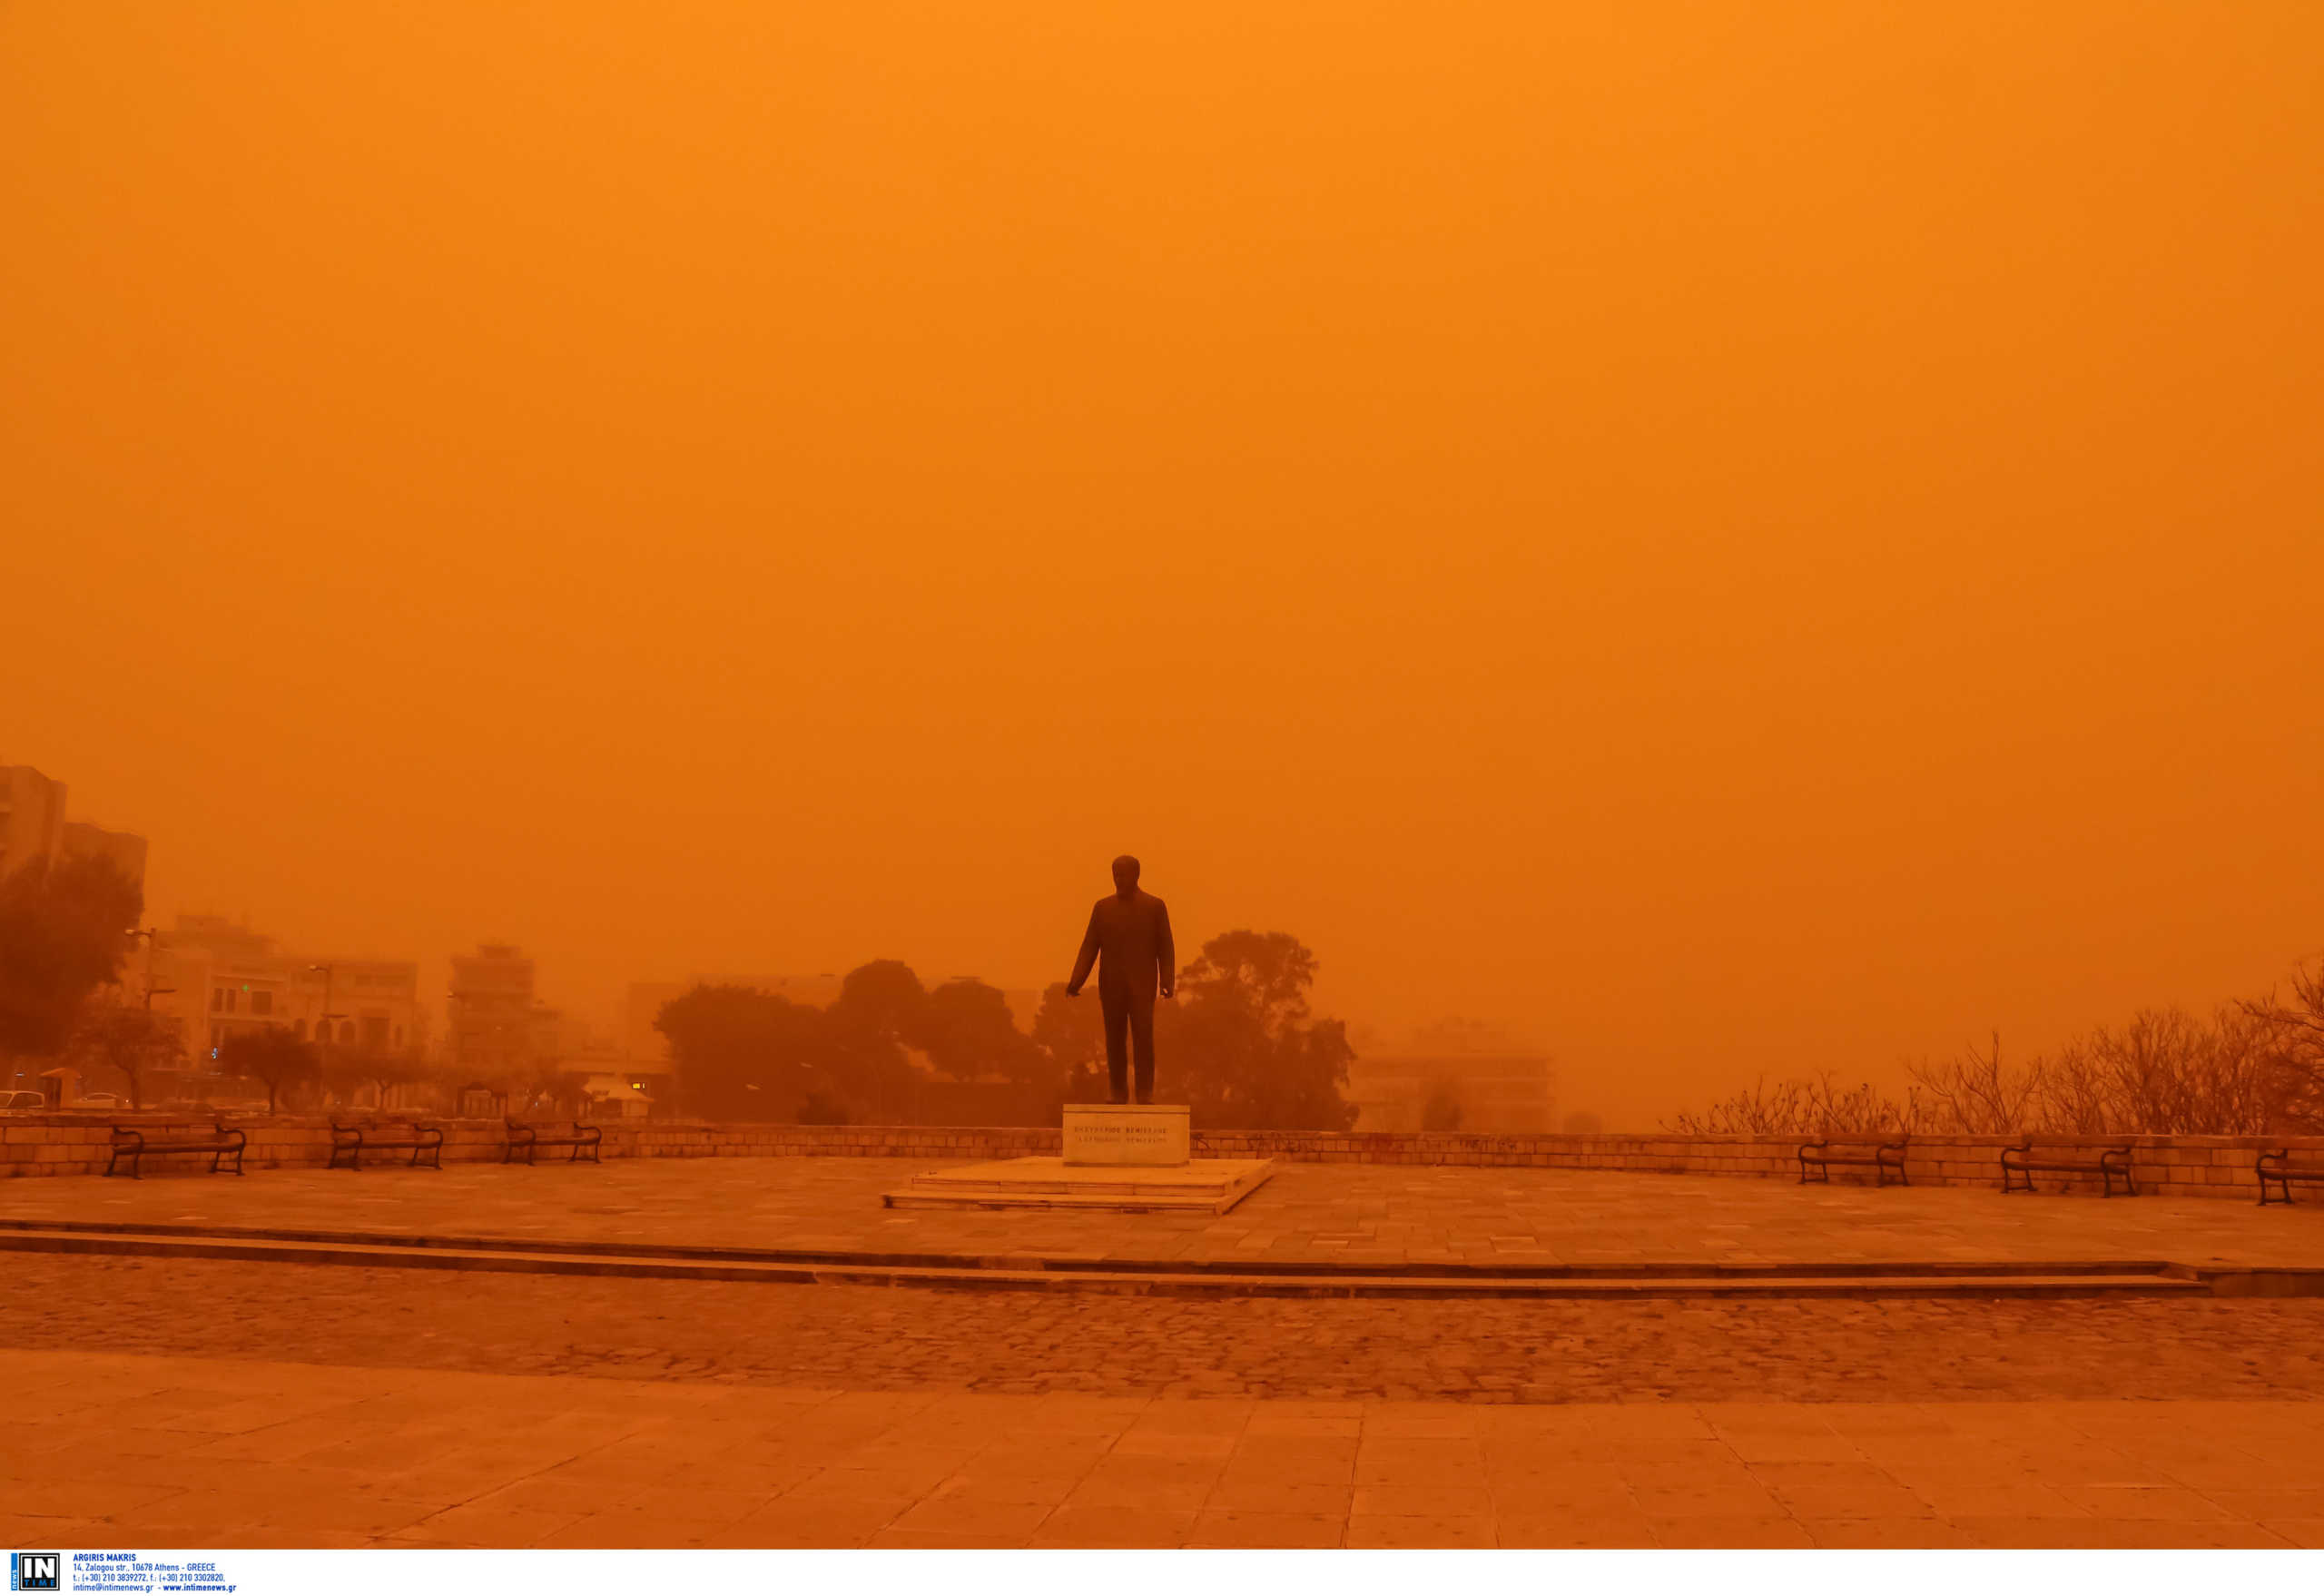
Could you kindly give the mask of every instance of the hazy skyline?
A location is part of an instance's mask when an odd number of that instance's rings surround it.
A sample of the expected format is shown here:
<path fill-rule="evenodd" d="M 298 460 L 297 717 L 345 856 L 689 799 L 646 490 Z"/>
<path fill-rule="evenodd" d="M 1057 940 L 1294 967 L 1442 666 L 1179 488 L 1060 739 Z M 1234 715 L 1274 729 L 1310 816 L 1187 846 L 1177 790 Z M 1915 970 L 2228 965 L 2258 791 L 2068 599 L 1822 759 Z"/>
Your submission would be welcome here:
<path fill-rule="evenodd" d="M 1319 955 L 1318 1009 L 1388 1030 L 1476 1015 L 1557 1054 L 1564 1104 L 1640 1123 L 1764 1073 L 1876 1074 L 2000 1031 L 2021 1054 L 2139 1007 L 2258 991 L 2324 947 L 2324 546 L 2315 459 L 2324 428 L 2324 15 L 2309 5 L 1957 6 L 1873 18 L 1844 6 L 1627 6 L 1593 19 L 1507 5 L 1299 21 L 1212 5 L 1123 17 L 1036 6 L 491 10 L 349 3 L 324 9 L 9 6 L 0 24 L 0 521 L 1 754 L 70 783 L 73 813 L 151 838 L 150 913 L 222 910 L 303 949 L 444 957 L 490 938 L 535 953 L 547 999 L 614 1020 L 625 983 L 704 970 L 839 970 L 879 956 L 1014 988 L 1061 980 L 1113 855 L 1137 853 L 1187 953 L 1230 928 L 1291 931 Z"/>

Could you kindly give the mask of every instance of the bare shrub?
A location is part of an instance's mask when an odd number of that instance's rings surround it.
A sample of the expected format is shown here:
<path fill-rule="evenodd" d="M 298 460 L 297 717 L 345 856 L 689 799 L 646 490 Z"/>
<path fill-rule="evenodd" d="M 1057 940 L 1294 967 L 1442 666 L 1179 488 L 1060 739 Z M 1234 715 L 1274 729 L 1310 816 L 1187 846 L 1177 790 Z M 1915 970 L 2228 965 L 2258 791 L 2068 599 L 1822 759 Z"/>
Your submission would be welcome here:
<path fill-rule="evenodd" d="M 1766 1079 L 1698 1114 L 1681 1114 L 1665 1127 L 1688 1135 L 1856 1136 L 1876 1134 L 2112 1136 L 2138 1134 L 2248 1136 L 2324 1130 L 2324 963 L 2296 970 L 2289 1000 L 2268 998 L 2223 1006 L 2205 1020 L 2176 1008 L 2142 1009 L 2120 1026 L 2102 1026 L 2022 1065 L 2005 1062 L 1999 1036 L 1942 1064 L 1924 1060 L 1905 1066 L 1911 1083 L 1901 1103 L 1867 1083 L 1842 1092 L 1829 1075 L 1769 1084 Z"/>
<path fill-rule="evenodd" d="M 2266 1094 L 2270 1129 L 2324 1133 L 2324 961 L 2293 971 L 2291 999 L 2280 1001 L 2275 994 L 2238 1005 L 2247 1017 L 2263 1029 L 2266 1039 Z"/>
<path fill-rule="evenodd" d="M 1994 1031 L 1987 1052 L 1969 1049 L 1960 1057 L 1941 1066 L 1925 1060 L 1906 1066 L 1923 1107 L 1927 1129 L 1945 1134 L 1991 1135 L 2014 1133 L 2027 1123 L 2034 1104 L 2042 1098 L 2048 1081 L 2048 1067 L 2038 1058 L 2024 1068 L 2004 1066 L 1998 1031 Z"/>
<path fill-rule="evenodd" d="M 1917 1128 L 1918 1105 L 1910 1095 L 1900 1104 L 1867 1082 L 1844 1090 L 1837 1087 L 1829 1071 L 1819 1077 L 1783 1081 L 1770 1087 L 1763 1076 L 1749 1089 L 1712 1105 L 1701 1114 L 1682 1114 L 1664 1125 L 1679 1134 L 1722 1136 L 1832 1136 L 1908 1134 Z"/>
<path fill-rule="evenodd" d="M 2240 1006 L 2229 1006 L 2205 1022 L 2176 1009 L 2142 1010 L 2119 1028 L 2102 1027 L 2062 1048 L 2048 1060 L 2036 1112 L 2027 1117 L 2026 1128 L 2061 1134 L 2252 1135 L 2270 1128 L 2275 1029 Z"/>
<path fill-rule="evenodd" d="M 2225 1135 L 2259 1135 L 2279 1127 L 2281 1118 L 2278 1109 L 2279 1040 L 2274 1026 L 2252 1016 L 2239 1004 L 2221 1008 L 2213 1017 L 2188 1098 L 2193 1117 Z"/>
<path fill-rule="evenodd" d="M 2055 1055 L 2043 1061 L 2046 1074 L 2042 1091 L 2020 1124 L 2008 1128 L 2013 1132 L 2036 1130 L 2057 1135 L 2103 1135 L 2114 1128 L 2110 1118 L 2112 1099 L 2107 1089 L 2104 1070 L 2093 1058 L 2088 1042 L 2077 1038 L 2061 1048 Z"/>

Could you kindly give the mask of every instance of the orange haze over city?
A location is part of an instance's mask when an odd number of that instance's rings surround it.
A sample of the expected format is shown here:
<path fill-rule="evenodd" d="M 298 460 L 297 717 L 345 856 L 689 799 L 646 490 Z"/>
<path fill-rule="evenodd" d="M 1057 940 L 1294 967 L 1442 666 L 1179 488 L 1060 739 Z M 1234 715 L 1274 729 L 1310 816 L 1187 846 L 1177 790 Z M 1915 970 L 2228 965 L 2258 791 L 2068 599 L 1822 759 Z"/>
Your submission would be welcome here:
<path fill-rule="evenodd" d="M 1319 955 L 1318 1010 L 1347 1018 L 1360 1051 L 1458 1015 L 1556 1056 L 1560 1107 L 1639 1127 L 1769 1074 L 1877 1079 L 1999 1032 L 2020 1056 L 2141 1007 L 2258 994 L 2324 947 L 2324 9 L 2311 4 L 1200 5 L 103 5 L 25 0 L 0 11 L 1 756 L 70 783 L 74 813 L 149 837 L 148 920 L 225 911 L 299 948 L 422 959 L 434 1009 L 447 955 L 493 938 L 537 955 L 546 998 L 613 1022 L 630 980 L 841 970 L 878 956 L 1019 990 L 1063 980 L 1113 855 L 1137 852 L 1188 956 L 1226 929 L 1290 931 Z"/>

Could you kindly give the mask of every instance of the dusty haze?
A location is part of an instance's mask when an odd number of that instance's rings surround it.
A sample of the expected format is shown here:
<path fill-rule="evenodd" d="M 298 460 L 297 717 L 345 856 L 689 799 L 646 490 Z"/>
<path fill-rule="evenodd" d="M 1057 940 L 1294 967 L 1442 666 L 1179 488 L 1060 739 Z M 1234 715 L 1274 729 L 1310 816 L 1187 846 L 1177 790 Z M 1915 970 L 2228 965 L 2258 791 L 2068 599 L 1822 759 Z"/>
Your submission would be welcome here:
<path fill-rule="evenodd" d="M 1767 1070 L 1886 1071 L 1999 1028 L 2027 1049 L 2138 1005 L 2260 990 L 2324 943 L 2324 548 L 2316 440 L 2324 434 L 2324 11 L 2308 4 L 1845 5 L 1069 6 L 44 4 L 0 10 L 1 754 L 72 783 L 74 813 L 151 835 L 153 910 L 226 909 L 302 946 L 424 956 L 503 936 L 539 954 L 548 997 L 609 1015 L 623 981 L 704 970 L 824 971 L 884 954 L 1012 986 L 1061 980 L 1113 854 L 1137 852 L 1187 946 L 1236 925 L 1295 931 L 1323 960 L 1322 1006 L 1388 1032 L 1456 1013 L 1504 1025 L 1559 1055 L 1565 1103 L 1635 1123 Z"/>

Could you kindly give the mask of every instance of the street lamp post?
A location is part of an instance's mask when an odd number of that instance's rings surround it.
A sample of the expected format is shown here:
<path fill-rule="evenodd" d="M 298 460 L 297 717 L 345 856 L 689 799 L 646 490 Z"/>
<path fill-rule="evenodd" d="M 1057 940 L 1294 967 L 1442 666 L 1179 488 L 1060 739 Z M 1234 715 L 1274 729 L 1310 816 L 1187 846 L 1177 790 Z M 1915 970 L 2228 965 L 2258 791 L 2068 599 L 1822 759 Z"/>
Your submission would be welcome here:
<path fill-rule="evenodd" d="M 335 969 L 335 963 L 314 963 L 306 967 L 310 972 L 320 971 L 326 975 L 325 990 L 320 1023 L 321 1034 L 319 1039 L 326 1049 L 330 1046 L 333 1024 L 340 1016 L 332 1012 L 330 1008 Z"/>
<path fill-rule="evenodd" d="M 153 983 L 153 956 L 159 930 L 155 926 L 140 929 L 133 929 L 125 933 L 131 940 L 143 939 L 145 942 L 145 974 L 143 1001 L 143 1008 L 150 1012 L 153 1000 L 156 995 L 170 995 L 175 993 L 176 988 L 157 988 Z"/>

